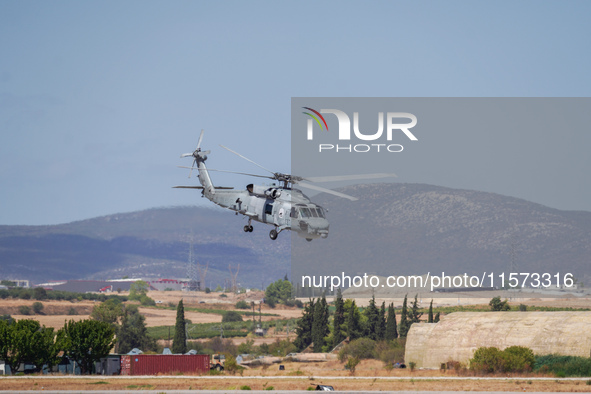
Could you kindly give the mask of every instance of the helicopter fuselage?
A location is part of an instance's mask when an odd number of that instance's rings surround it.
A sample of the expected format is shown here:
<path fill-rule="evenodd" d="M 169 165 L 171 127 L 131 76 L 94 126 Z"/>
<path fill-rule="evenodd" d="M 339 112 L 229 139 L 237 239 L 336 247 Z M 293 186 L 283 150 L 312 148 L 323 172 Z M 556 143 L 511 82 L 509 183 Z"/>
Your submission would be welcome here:
<path fill-rule="evenodd" d="M 248 218 L 248 224 L 244 226 L 244 232 L 253 232 L 252 220 L 274 226 L 270 233 L 271 239 L 276 239 L 278 234 L 284 230 L 293 230 L 300 236 L 308 240 L 327 237 L 329 232 L 329 223 L 325 216 L 323 208 L 314 203 L 298 189 L 287 187 L 281 187 L 274 184 L 267 186 L 251 184 L 247 185 L 246 190 L 231 190 L 216 188 L 212 182 L 205 164 L 206 155 L 196 151 L 194 155 L 199 173 L 199 180 L 203 189 L 203 196 L 221 207 L 229 209 Z"/>

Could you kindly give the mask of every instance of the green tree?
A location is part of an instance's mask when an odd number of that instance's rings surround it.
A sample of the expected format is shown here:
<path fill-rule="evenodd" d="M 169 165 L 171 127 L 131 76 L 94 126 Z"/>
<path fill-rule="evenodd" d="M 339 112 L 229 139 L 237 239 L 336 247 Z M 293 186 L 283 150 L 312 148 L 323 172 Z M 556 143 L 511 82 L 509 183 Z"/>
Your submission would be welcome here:
<path fill-rule="evenodd" d="M 66 355 L 79 364 L 83 374 L 92 373 L 94 362 L 98 361 L 102 358 L 107 356 L 116 342 L 115 337 L 115 328 L 110 324 L 105 322 L 92 320 L 86 320 L 76 321 L 70 320 L 57 334 L 63 339 L 63 347 Z"/>
<path fill-rule="evenodd" d="M 322 352 L 323 348 L 325 345 L 325 338 L 329 333 L 328 316 L 329 318 L 328 304 L 327 306 L 325 295 L 315 304 L 312 326 L 312 339 L 314 350 L 314 352 Z"/>
<path fill-rule="evenodd" d="M 375 296 L 373 296 L 369 303 L 368 307 L 364 309 L 364 314 L 366 318 L 366 322 L 364 332 L 364 336 L 373 340 L 377 340 L 378 338 L 379 313 L 379 311 L 375 303 Z"/>
<path fill-rule="evenodd" d="M 138 348 L 143 351 L 154 350 L 156 349 L 156 341 L 148 335 L 147 329 L 145 323 L 145 317 L 139 313 L 137 305 L 130 304 L 125 307 L 121 324 L 117 331 L 118 345 L 117 343 L 118 352 L 123 354 L 129 352 L 134 348 Z"/>
<path fill-rule="evenodd" d="M 385 302 L 383 302 L 380 308 L 379 312 L 378 323 L 376 332 L 377 340 L 383 340 L 385 339 L 386 329 L 386 311 Z"/>
<path fill-rule="evenodd" d="M 440 320 L 440 312 L 437 312 L 434 318 L 434 323 L 438 323 Z"/>
<path fill-rule="evenodd" d="M 315 302 L 312 298 L 306 306 L 305 306 L 303 311 L 302 316 L 297 322 L 296 331 L 297 338 L 295 339 L 294 344 L 300 352 L 301 351 L 308 347 L 312 342 L 312 325 L 314 317 L 315 306 Z"/>
<path fill-rule="evenodd" d="M 433 298 L 430 303 L 429 309 L 428 312 L 428 323 L 432 323 L 434 322 L 433 307 Z"/>
<path fill-rule="evenodd" d="M 90 316 L 94 320 L 106 322 L 110 324 L 117 324 L 119 320 L 123 317 L 124 313 L 124 308 L 122 302 L 117 298 L 111 298 L 106 301 L 94 306 Z"/>
<path fill-rule="evenodd" d="M 276 303 L 278 302 L 285 303 L 287 300 L 292 298 L 292 285 L 288 280 L 284 279 L 280 279 L 268 285 L 265 291 L 265 301 L 270 300 Z"/>
<path fill-rule="evenodd" d="M 177 312 L 174 339 L 173 337 L 172 353 L 179 354 L 183 354 L 187 351 L 186 348 L 186 334 L 185 325 L 184 308 L 182 298 L 177 305 Z"/>
<path fill-rule="evenodd" d="M 335 303 L 335 311 L 333 319 L 332 345 L 334 347 L 341 343 L 345 338 L 345 334 L 343 328 L 345 321 L 345 316 L 344 303 L 341 292 L 340 287 L 337 292 L 337 297 Z"/>
<path fill-rule="evenodd" d="M 496 297 L 492 298 L 489 303 L 489 305 L 492 311 L 509 311 L 510 307 L 507 301 L 508 300 L 501 301 L 500 295 Z"/>
<path fill-rule="evenodd" d="M 415 295 L 415 297 L 410 309 L 408 317 L 408 319 L 410 322 L 410 324 L 420 322 L 420 319 L 423 314 L 422 312 L 419 312 L 418 299 L 417 300 L 418 295 Z"/>
<path fill-rule="evenodd" d="M 352 340 L 362 337 L 363 333 L 361 322 L 361 315 L 357 306 L 356 305 L 354 300 L 348 300 L 345 302 L 346 318 L 346 322 L 347 326 L 346 329 L 347 335 L 351 341 Z"/>
<path fill-rule="evenodd" d="M 53 328 L 41 327 L 38 321 L 30 320 L 24 320 L 16 321 L 0 320 L 0 359 L 4 360 L 6 364 L 10 366 L 12 372 L 16 371 L 21 363 L 27 362 L 35 365 L 38 371 L 45 363 L 52 367 L 57 361 L 57 354 L 61 350 L 59 344 L 56 344 L 55 334 Z"/>
<path fill-rule="evenodd" d="M 138 280 L 140 281 L 133 282 L 130 287 L 130 293 L 128 299 L 130 300 L 137 301 L 141 301 L 142 296 L 147 296 L 147 294 L 149 287 L 148 283 L 142 280 Z"/>
<path fill-rule="evenodd" d="M 398 338 L 398 334 L 396 318 L 395 311 L 393 304 L 394 303 L 391 303 L 388 308 L 388 313 L 386 327 L 386 332 L 385 339 L 389 341 L 391 341 L 397 338 Z"/>
<path fill-rule="evenodd" d="M 408 316 L 408 312 L 407 297 L 405 294 L 405 296 L 401 313 L 399 328 L 399 335 L 402 339 L 406 337 L 411 324 L 413 324 L 409 321 Z"/>
<path fill-rule="evenodd" d="M 37 300 L 44 300 L 48 298 L 47 293 L 45 289 L 41 287 L 37 287 L 33 289 L 33 298 Z"/>
<path fill-rule="evenodd" d="M 239 309 L 249 309 L 249 305 L 246 301 L 242 300 L 239 300 L 235 305 L 236 308 Z"/>

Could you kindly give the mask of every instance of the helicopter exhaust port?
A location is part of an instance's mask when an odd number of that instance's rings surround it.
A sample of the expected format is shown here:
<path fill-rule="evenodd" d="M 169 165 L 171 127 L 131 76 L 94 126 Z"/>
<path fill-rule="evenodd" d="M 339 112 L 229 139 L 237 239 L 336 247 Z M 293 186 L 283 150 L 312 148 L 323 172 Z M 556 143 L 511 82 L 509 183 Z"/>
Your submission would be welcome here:
<path fill-rule="evenodd" d="M 270 198 L 275 199 L 281 196 L 281 192 L 279 189 L 275 188 L 270 188 L 265 191 L 265 195 Z"/>

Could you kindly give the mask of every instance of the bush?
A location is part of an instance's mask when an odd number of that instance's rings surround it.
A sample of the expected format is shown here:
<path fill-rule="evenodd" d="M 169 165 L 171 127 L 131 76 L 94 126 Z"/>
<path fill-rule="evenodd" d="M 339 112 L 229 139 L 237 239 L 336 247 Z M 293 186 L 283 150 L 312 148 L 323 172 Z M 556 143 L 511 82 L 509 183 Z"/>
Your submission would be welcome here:
<path fill-rule="evenodd" d="M 243 300 L 236 302 L 235 307 L 238 309 L 249 309 L 250 307 L 250 305 L 245 301 Z"/>
<path fill-rule="evenodd" d="M 518 346 L 512 346 L 503 350 L 502 355 L 504 362 L 504 371 L 509 372 L 528 372 L 532 370 L 534 366 L 535 362 L 535 358 L 532 350 L 526 347 Z"/>
<path fill-rule="evenodd" d="M 41 287 L 37 287 L 33 289 L 33 298 L 37 300 L 43 300 L 47 299 L 47 293 L 45 289 Z"/>
<path fill-rule="evenodd" d="M 275 308 L 277 301 L 276 299 L 272 297 L 269 297 L 265 299 L 265 303 L 271 307 L 271 308 Z"/>
<path fill-rule="evenodd" d="M 21 305 L 20 307 L 19 305 L 19 313 L 22 315 L 30 315 L 31 313 L 31 308 L 25 305 Z"/>
<path fill-rule="evenodd" d="M 510 307 L 507 301 L 501 301 L 500 295 L 496 297 L 492 298 L 489 303 L 489 305 L 492 311 L 509 311 Z"/>
<path fill-rule="evenodd" d="M 382 341 L 377 343 L 375 349 L 375 353 L 377 358 L 381 361 L 387 366 L 392 366 L 392 364 L 397 362 L 404 363 L 405 347 L 405 338 L 400 338 L 392 341 Z"/>
<path fill-rule="evenodd" d="M 77 310 L 73 307 L 71 307 L 68 312 L 68 315 L 76 315 L 78 314 Z"/>
<path fill-rule="evenodd" d="M 576 376 L 586 377 L 591 376 L 591 358 L 572 356 L 550 355 L 546 355 L 542 356 L 535 356 L 535 372 L 547 372 L 554 373 L 557 377 Z"/>
<path fill-rule="evenodd" d="M 211 289 L 208 287 L 205 288 L 205 293 L 207 294 L 211 293 Z"/>
<path fill-rule="evenodd" d="M 485 373 L 489 373 L 500 372 L 504 370 L 504 360 L 500 350 L 494 347 L 481 347 L 476 350 L 473 357 L 470 361 L 470 369 L 478 372 Z"/>
<path fill-rule="evenodd" d="M 140 304 L 143 306 L 154 306 L 156 305 L 155 301 L 151 298 L 145 295 L 141 295 L 139 301 L 140 299 Z"/>
<path fill-rule="evenodd" d="M 243 321 L 241 314 L 235 311 L 228 311 L 224 313 L 222 320 L 222 322 L 238 322 Z"/>
<path fill-rule="evenodd" d="M 355 357 L 359 359 L 370 359 L 375 358 L 375 354 L 376 342 L 368 338 L 360 338 L 350 342 L 350 343 L 343 347 L 339 353 L 338 357 L 341 362 L 345 361 L 348 357 Z"/>
<path fill-rule="evenodd" d="M 25 289 L 22 289 L 18 294 L 18 298 L 27 300 L 31 298 L 31 293 Z"/>
<path fill-rule="evenodd" d="M 535 363 L 535 358 L 532 350 L 528 348 L 520 346 L 512 346 L 501 351 L 494 347 L 487 348 L 483 347 L 476 350 L 473 357 L 470 361 L 470 369 L 482 373 L 509 372 L 527 372 L 532 370 Z"/>
<path fill-rule="evenodd" d="M 229 354 L 226 357 L 224 365 L 224 369 L 229 373 L 233 375 L 235 375 L 237 371 L 241 374 L 242 374 L 245 368 L 237 364 L 235 357 Z"/>
<path fill-rule="evenodd" d="M 359 364 L 360 360 L 358 357 L 349 357 L 345 365 L 345 369 L 349 370 L 353 375 L 355 372 L 356 366 Z"/>
<path fill-rule="evenodd" d="M 32 308 L 36 315 L 42 313 L 43 309 L 44 309 L 44 305 L 40 302 L 37 301 L 32 304 Z"/>

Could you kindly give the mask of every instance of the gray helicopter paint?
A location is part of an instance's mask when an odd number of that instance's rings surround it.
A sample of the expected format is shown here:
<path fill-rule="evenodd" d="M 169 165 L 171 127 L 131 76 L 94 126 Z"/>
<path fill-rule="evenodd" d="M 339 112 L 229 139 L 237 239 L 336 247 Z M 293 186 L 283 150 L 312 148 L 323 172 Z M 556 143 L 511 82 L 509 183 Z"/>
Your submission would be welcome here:
<path fill-rule="evenodd" d="M 203 152 L 200 147 L 203 135 L 202 131 L 197 148 L 193 153 L 184 154 L 180 157 L 192 157 L 197 166 L 199 183 L 203 186 L 202 192 L 203 196 L 218 205 L 244 215 L 249 219 L 248 223 L 244 228 L 245 232 L 253 231 L 252 220 L 274 226 L 270 233 L 271 239 L 276 239 L 278 234 L 285 230 L 292 230 L 301 237 L 309 241 L 318 238 L 327 238 L 329 229 L 329 224 L 322 212 L 322 208 L 313 203 L 300 191 L 290 187 L 291 176 L 279 174 L 289 180 L 284 180 L 284 186 L 274 186 L 248 185 L 246 190 L 228 190 L 216 188 L 210 177 L 209 170 L 205 164 L 208 152 Z M 297 207 L 292 211 L 292 205 Z"/>

